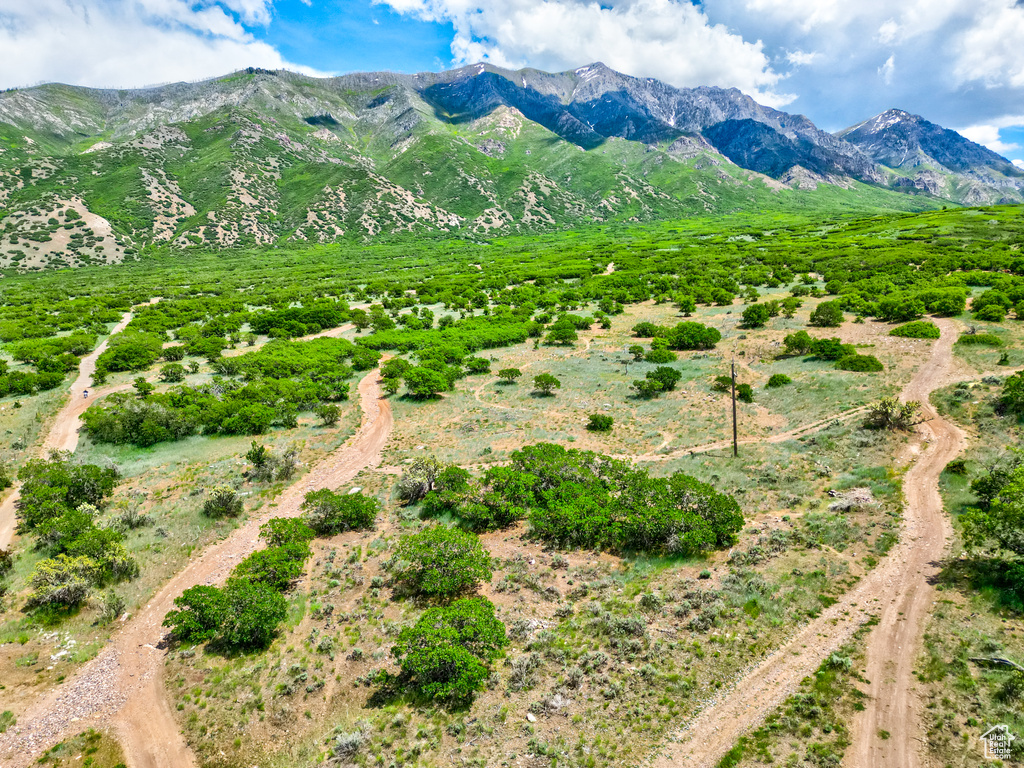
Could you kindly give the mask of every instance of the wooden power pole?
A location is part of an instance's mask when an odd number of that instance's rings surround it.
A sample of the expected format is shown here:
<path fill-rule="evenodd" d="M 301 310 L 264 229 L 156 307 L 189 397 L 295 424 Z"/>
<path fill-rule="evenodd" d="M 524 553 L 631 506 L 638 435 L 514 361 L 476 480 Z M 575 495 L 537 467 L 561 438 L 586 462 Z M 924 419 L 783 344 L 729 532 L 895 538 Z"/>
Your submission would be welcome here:
<path fill-rule="evenodd" d="M 735 360 L 733 359 L 731 366 L 732 404 L 733 434 L 733 447 L 734 457 L 738 457 L 738 442 L 737 419 L 736 390 L 736 381 Z"/>

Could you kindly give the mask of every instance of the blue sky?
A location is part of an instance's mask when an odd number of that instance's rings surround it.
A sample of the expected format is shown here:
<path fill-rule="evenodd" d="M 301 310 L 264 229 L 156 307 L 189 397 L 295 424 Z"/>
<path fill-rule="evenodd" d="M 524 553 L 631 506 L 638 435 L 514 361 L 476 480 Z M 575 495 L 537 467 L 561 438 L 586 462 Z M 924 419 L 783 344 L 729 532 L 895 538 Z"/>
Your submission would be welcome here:
<path fill-rule="evenodd" d="M 100 87 L 124 87 L 212 77 L 248 66 L 291 69 L 317 75 L 383 69 L 410 72 L 442 69 L 486 60 L 501 66 L 565 70 L 598 60 L 629 74 L 658 78 L 679 87 L 710 85 L 739 88 L 763 103 L 808 116 L 825 130 L 838 130 L 894 106 L 920 114 L 1024 164 L 1024 0 L 721 0 L 352 0 L 0 0 L 0 88 L 55 81 Z"/>

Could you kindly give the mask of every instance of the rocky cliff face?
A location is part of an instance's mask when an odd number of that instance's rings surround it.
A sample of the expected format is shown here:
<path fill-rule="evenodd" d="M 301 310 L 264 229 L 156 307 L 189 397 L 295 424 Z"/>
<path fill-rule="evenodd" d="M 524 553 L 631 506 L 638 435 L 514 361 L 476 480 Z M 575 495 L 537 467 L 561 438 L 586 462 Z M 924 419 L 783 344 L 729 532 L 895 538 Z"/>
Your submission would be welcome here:
<path fill-rule="evenodd" d="M 896 172 L 893 184 L 897 187 L 916 189 L 930 194 L 968 204 L 978 204 L 994 202 L 1020 202 L 1024 197 L 1024 172 L 1014 166 L 1005 158 L 957 133 L 902 110 L 891 109 L 835 135 L 856 146 L 876 162 Z"/>

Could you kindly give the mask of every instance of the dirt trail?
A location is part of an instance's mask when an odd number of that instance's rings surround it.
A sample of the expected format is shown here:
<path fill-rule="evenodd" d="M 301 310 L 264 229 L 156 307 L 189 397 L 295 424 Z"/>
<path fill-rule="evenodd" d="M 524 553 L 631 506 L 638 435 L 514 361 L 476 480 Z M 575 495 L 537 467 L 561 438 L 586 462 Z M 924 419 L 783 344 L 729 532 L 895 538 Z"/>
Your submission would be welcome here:
<path fill-rule="evenodd" d="M 34 704 L 28 711 L 18 714 L 18 725 L 0 736 L 0 762 L 7 768 L 27 768 L 44 748 L 69 735 L 89 727 L 112 727 L 117 733 L 132 768 L 191 768 L 195 763 L 166 700 L 162 678 L 164 651 L 159 648 L 165 633 L 162 623 L 175 598 L 192 585 L 222 583 L 238 561 L 259 547 L 258 528 L 270 517 L 297 515 L 305 492 L 326 487 L 335 488 L 349 481 L 363 468 L 380 463 L 381 453 L 394 426 L 389 402 L 381 398 L 378 370 L 370 372 L 358 386 L 364 421 L 356 435 L 285 491 L 276 502 L 219 543 L 206 548 L 169 582 L 115 635 L 101 653 L 72 678 Z"/>
<path fill-rule="evenodd" d="M 927 402 L 930 392 L 957 379 L 951 347 L 957 335 L 952 321 L 938 321 L 943 334 L 933 348 L 932 355 L 903 390 L 902 399 L 921 401 L 927 420 L 918 427 L 919 438 L 928 444 L 904 479 L 906 501 L 900 540 L 881 564 L 865 576 L 855 588 L 802 629 L 791 640 L 753 668 L 735 686 L 710 703 L 672 743 L 667 744 L 651 762 L 652 768 L 714 767 L 740 736 L 758 726 L 828 655 L 838 649 L 871 614 L 879 614 L 880 623 L 869 636 L 867 678 L 872 681 L 867 709 L 855 720 L 853 744 L 845 762 L 852 766 L 918 766 L 916 718 L 910 693 L 912 673 L 926 616 L 932 601 L 932 589 L 927 583 L 944 551 L 950 529 L 936 486 L 943 467 L 965 447 L 964 433 L 941 418 Z M 883 741 L 877 737 L 877 729 L 889 730 L 892 738 Z"/>
<path fill-rule="evenodd" d="M 133 313 L 128 311 L 111 330 L 107 337 L 97 346 L 95 350 L 81 360 L 78 375 L 69 389 L 69 399 L 58 413 L 50 430 L 43 442 L 40 454 L 45 456 L 52 450 L 63 450 L 74 451 L 77 447 L 81 416 L 89 404 L 94 401 L 83 397 L 84 391 L 90 387 L 98 358 L 107 348 L 109 340 L 124 329 L 133 317 Z M 19 496 L 18 489 L 14 488 L 0 506 L 0 549 L 7 549 L 13 539 L 16 526 L 15 504 Z"/>

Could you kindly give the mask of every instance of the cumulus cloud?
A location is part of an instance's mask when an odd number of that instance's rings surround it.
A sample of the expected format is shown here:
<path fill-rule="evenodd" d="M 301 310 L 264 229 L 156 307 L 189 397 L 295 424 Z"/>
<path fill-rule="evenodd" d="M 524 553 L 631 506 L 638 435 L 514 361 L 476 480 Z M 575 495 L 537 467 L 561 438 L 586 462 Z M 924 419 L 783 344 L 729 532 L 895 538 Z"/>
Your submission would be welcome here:
<path fill-rule="evenodd" d="M 456 65 L 484 61 L 513 68 L 527 65 L 550 70 L 565 70 L 598 60 L 615 69 L 634 75 L 656 77 L 682 88 L 709 84 L 738 88 L 766 102 L 780 106 L 795 97 L 777 91 L 781 79 L 758 39 L 747 40 L 720 24 L 713 23 L 702 9 L 687 0 L 623 0 L 600 3 L 583 0 L 374 0 L 397 11 L 426 20 L 451 23 L 455 31 L 452 50 Z"/>
<path fill-rule="evenodd" d="M 126 87 L 215 76 L 246 66 L 304 69 L 285 60 L 276 49 L 254 37 L 247 27 L 267 25 L 273 16 L 272 0 L 199 0 L 31 0 L 0 0 L 0 87 L 20 86 L 42 81 L 53 81 L 93 86 Z"/>

